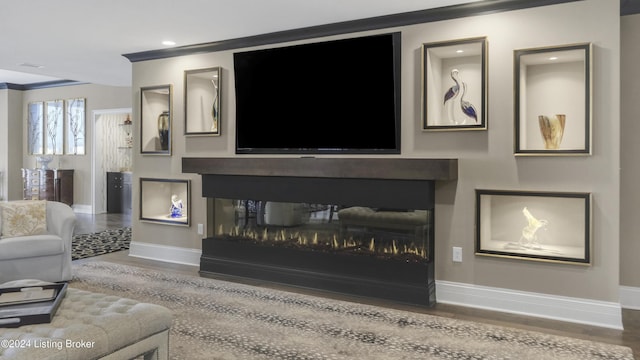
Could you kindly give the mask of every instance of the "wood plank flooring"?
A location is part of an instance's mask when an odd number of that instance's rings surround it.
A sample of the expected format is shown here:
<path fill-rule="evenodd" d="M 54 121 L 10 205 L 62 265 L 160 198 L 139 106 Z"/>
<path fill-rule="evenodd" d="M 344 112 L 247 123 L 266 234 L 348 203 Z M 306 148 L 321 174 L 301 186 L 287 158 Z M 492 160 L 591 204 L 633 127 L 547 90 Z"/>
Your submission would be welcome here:
<path fill-rule="evenodd" d="M 92 214 L 76 213 L 76 218 L 77 220 L 74 234 L 81 234 L 101 232 L 110 228 L 131 227 L 131 216 L 126 214 Z"/>
<path fill-rule="evenodd" d="M 400 304 L 388 301 L 363 298 L 271 283 L 249 279 L 220 276 L 220 280 L 227 280 L 241 282 L 252 285 L 327 297 L 399 309 L 421 313 L 480 322 L 516 328 L 613 344 L 627 346 L 633 349 L 636 360 L 640 360 L 640 310 L 631 310 L 623 309 L 622 313 L 624 330 L 617 330 L 525 316 L 471 308 L 444 304 L 437 304 L 432 308 Z M 198 276 L 198 267 L 136 258 L 128 256 L 128 251 L 118 252 L 77 261 L 87 262 L 94 261 L 105 261 L 136 266 L 163 271 Z M 129 216 L 120 214 L 99 214 L 95 215 L 77 214 L 78 222 L 75 233 L 85 233 L 96 232 L 114 227 L 131 226 L 131 220 Z"/>

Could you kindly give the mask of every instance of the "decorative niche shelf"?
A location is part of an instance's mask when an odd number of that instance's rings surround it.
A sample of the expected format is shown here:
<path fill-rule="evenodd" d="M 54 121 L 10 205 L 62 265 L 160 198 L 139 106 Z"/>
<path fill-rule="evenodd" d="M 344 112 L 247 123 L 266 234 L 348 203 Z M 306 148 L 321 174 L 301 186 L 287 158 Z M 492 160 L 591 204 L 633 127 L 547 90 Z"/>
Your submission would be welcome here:
<path fill-rule="evenodd" d="M 184 98 L 185 118 L 184 135 L 188 136 L 201 135 L 220 136 L 221 114 L 220 98 L 221 94 L 222 69 L 219 67 L 212 68 L 188 70 L 184 73 L 185 94 Z"/>
<path fill-rule="evenodd" d="M 171 132 L 173 119 L 172 106 L 172 85 L 160 85 L 158 86 L 144 87 L 140 89 L 140 97 L 141 105 L 140 118 L 141 122 L 140 127 L 140 150 L 142 154 L 171 155 L 171 140 L 172 136 Z"/>
<path fill-rule="evenodd" d="M 140 178 L 140 215 L 139 220 L 147 222 L 151 222 L 170 225 L 175 225 L 190 226 L 190 180 L 172 179 L 144 178 Z"/>
<path fill-rule="evenodd" d="M 514 153 L 521 156 L 591 155 L 591 109 L 592 90 L 591 86 L 592 70 L 592 43 L 583 43 L 542 48 L 522 49 L 514 51 L 515 119 Z"/>

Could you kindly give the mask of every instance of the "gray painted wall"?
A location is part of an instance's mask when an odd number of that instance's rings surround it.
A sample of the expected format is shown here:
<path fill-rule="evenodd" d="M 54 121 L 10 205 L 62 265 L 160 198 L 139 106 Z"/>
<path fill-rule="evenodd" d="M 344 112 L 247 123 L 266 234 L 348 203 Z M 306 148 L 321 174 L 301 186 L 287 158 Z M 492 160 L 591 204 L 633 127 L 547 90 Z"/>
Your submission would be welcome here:
<path fill-rule="evenodd" d="M 13 150 L 22 148 L 22 137 L 12 135 L 21 133 L 23 121 L 22 110 L 22 92 L 7 89 L 5 90 L 0 90 L 0 172 L 2 172 L 2 176 L 0 180 L 0 195 L 5 200 L 21 199 L 22 190 L 22 186 L 20 169 L 22 161 L 21 152 Z"/>
<path fill-rule="evenodd" d="M 589 0 L 565 4 L 414 25 L 347 35 L 353 36 L 402 30 L 402 157 L 439 158 L 459 158 L 459 179 L 457 183 L 439 184 L 436 208 L 436 275 L 439 280 L 606 301 L 618 302 L 620 229 L 620 147 L 614 146 L 620 142 L 620 30 L 619 3 L 608 0 Z M 192 227 L 176 227 L 133 221 L 134 242 L 199 249 L 201 245 L 196 224 L 206 224 L 206 202 L 200 196 L 200 177 L 181 173 L 181 156 L 234 157 L 234 103 L 232 50 L 133 63 L 133 117 L 139 118 L 139 87 L 173 83 L 173 156 L 134 155 L 134 220 L 138 217 L 138 177 L 192 179 Z M 591 156 L 565 157 L 513 157 L 513 49 L 589 42 L 594 43 L 593 152 Z M 593 194 L 593 264 L 589 267 L 481 257 L 474 256 L 474 192 L 476 188 L 492 189 L 589 192 Z M 420 44 L 487 35 L 489 43 L 489 130 L 477 132 L 422 132 L 421 125 Z M 223 67 L 223 94 L 222 135 L 218 137 L 184 137 L 183 78 L 185 70 L 212 67 Z M 462 247 L 464 262 L 453 264 L 451 259 L 452 246 Z M 318 40 L 327 40 L 347 36 L 333 36 Z M 136 133 L 140 129 L 134 121 Z"/>
<path fill-rule="evenodd" d="M 86 132 L 86 155 L 65 155 L 55 156 L 50 166 L 51 168 L 74 169 L 74 206 L 86 210 L 91 207 L 92 164 L 91 157 L 94 126 L 92 112 L 99 109 L 131 108 L 131 87 L 118 87 L 86 84 L 82 85 L 66 86 L 22 91 L 22 101 L 20 105 L 23 113 L 20 118 L 27 119 L 26 109 L 29 102 L 53 100 L 57 99 L 86 98 L 86 112 L 85 116 L 86 122 L 85 126 Z M 22 158 L 20 162 L 12 171 L 20 171 L 21 167 L 33 168 L 38 165 L 35 156 L 27 154 L 26 127 L 26 120 L 21 123 L 23 133 Z M 15 196 L 21 197 L 21 191 Z"/>

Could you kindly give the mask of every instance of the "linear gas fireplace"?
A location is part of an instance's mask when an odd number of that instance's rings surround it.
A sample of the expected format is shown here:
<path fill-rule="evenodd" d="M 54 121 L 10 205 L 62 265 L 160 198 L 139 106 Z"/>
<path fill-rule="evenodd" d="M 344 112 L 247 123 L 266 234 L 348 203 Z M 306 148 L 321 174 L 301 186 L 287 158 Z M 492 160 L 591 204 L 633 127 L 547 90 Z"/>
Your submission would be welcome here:
<path fill-rule="evenodd" d="M 236 242 L 244 242 L 266 247 L 289 248 L 307 252 L 320 252 L 348 256 L 362 256 L 411 263 L 423 262 L 429 258 L 428 251 L 432 236 L 433 210 L 390 209 L 353 206 L 245 200 L 215 199 L 217 210 L 214 214 L 215 233 L 213 238 Z"/>
<path fill-rule="evenodd" d="M 203 276 L 221 274 L 245 277 L 331 291 L 423 305 L 435 304 L 434 253 L 435 181 L 456 180 L 457 160 L 395 159 L 247 159 L 183 158 L 183 172 L 196 172 L 202 174 L 202 193 L 208 200 L 208 237 L 203 239 L 200 272 Z"/>

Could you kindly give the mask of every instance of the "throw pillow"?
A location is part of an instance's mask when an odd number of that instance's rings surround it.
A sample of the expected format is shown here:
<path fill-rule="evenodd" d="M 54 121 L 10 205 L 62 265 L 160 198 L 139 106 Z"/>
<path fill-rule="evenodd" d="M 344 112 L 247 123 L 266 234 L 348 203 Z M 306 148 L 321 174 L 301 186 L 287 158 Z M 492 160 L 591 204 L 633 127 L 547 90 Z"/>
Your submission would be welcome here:
<path fill-rule="evenodd" d="M 23 201 L 15 201 L 0 203 L 0 215 L 2 224 L 1 237 L 13 237 L 35 235 L 46 233 L 46 200 L 25 200 Z"/>

